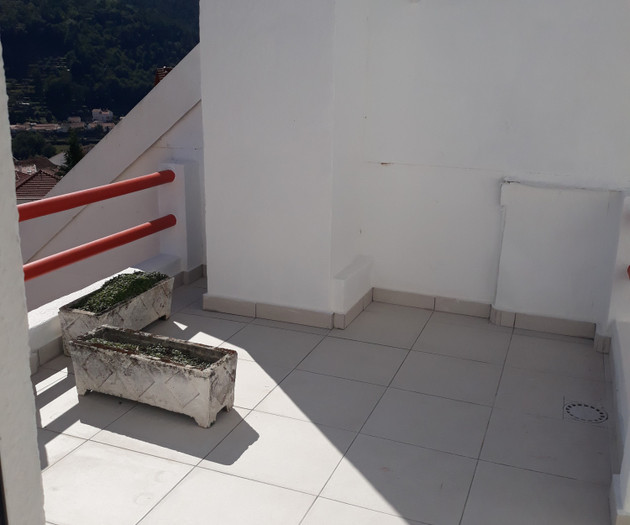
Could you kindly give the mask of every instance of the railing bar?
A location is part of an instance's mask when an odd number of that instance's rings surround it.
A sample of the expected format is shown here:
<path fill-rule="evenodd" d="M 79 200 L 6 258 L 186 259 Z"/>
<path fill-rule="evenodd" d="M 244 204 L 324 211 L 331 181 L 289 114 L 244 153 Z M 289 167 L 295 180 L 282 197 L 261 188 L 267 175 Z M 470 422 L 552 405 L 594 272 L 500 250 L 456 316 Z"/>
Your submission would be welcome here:
<path fill-rule="evenodd" d="M 176 219 L 174 215 L 170 214 L 163 217 L 142 224 L 103 238 L 64 251 L 27 264 L 23 266 L 25 282 L 39 276 L 114 248 L 121 246 L 176 225 Z"/>
<path fill-rule="evenodd" d="M 176 176 L 172 170 L 166 170 L 130 179 L 75 192 L 18 205 L 19 221 L 24 221 L 71 209 L 96 202 L 131 193 L 172 182 Z"/>

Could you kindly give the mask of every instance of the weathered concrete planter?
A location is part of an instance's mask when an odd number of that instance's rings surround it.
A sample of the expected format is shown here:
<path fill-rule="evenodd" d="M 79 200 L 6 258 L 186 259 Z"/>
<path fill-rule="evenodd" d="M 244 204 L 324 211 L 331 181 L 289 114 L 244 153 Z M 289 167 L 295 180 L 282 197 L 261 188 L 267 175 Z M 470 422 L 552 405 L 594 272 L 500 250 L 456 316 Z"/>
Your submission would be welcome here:
<path fill-rule="evenodd" d="M 170 316 L 174 278 L 170 277 L 158 282 L 155 286 L 144 292 L 123 302 L 118 303 L 107 310 L 98 314 L 80 309 L 74 307 L 91 294 L 81 297 L 59 309 L 59 318 L 61 326 L 64 352 L 68 356 L 68 342 L 78 336 L 103 325 L 107 325 L 136 330 L 142 329 L 161 317 L 165 319 Z"/>
<path fill-rule="evenodd" d="M 69 349 L 73 364 L 78 394 L 83 395 L 88 391 L 95 391 L 137 401 L 193 417 L 199 426 L 208 428 L 216 419 L 217 413 L 223 409 L 229 410 L 233 407 L 237 357 L 237 353 L 232 350 L 215 348 L 199 344 L 131 330 L 106 326 L 91 331 L 69 342 Z M 136 345 L 159 344 L 187 352 L 191 355 L 213 362 L 203 370 L 190 366 L 166 362 L 151 356 L 131 353 L 111 346 L 86 341 L 95 337 L 118 343 L 128 343 Z"/>

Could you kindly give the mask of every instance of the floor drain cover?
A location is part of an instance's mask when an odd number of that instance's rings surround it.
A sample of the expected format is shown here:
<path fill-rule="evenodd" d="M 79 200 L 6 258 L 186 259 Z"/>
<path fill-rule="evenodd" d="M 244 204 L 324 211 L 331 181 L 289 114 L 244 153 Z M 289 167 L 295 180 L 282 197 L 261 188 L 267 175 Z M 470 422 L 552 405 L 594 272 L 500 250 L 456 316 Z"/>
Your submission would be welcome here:
<path fill-rule="evenodd" d="M 579 421 L 593 423 L 602 423 L 608 419 L 608 413 L 602 408 L 596 407 L 588 404 L 575 402 L 571 402 L 566 404 L 564 408 L 565 413 L 573 419 Z"/>

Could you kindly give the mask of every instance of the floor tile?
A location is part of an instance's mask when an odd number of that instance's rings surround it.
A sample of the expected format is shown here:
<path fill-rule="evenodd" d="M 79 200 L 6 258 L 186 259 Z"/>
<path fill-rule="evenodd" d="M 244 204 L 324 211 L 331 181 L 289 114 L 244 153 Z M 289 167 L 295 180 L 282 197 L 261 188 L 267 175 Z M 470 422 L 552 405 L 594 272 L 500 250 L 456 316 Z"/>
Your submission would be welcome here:
<path fill-rule="evenodd" d="M 607 383 L 600 381 L 594 381 L 532 370 L 506 367 L 503 374 L 495 405 L 497 407 L 530 414 L 560 419 L 565 419 L 564 408 L 565 402 L 580 402 L 603 408 L 612 415 L 610 404 L 607 398 Z"/>
<path fill-rule="evenodd" d="M 319 497 L 315 502 L 301 525 L 407 525 L 420 524 L 420 522 L 412 521 L 402 518 L 347 504 Z"/>
<path fill-rule="evenodd" d="M 436 321 L 432 318 L 414 345 L 413 350 L 450 356 L 484 362 L 502 366 L 507 353 L 511 335 L 511 331 L 497 330 L 488 325 L 484 326 L 478 325 Z"/>
<path fill-rule="evenodd" d="M 267 525 L 298 525 L 315 497 L 313 496 L 205 469 L 195 469 L 158 505 L 141 521 L 139 525 L 206 525 L 210 523 L 224 525 L 242 525 L 246 524 Z"/>
<path fill-rule="evenodd" d="M 251 412 L 229 437 L 217 446 L 199 466 L 317 495 L 354 438 L 355 433 L 265 413 Z"/>
<path fill-rule="evenodd" d="M 68 369 L 56 370 L 49 368 L 40 367 L 40 369 L 35 374 L 31 375 L 31 381 L 37 395 L 43 394 L 47 390 L 51 388 L 56 384 L 61 383 L 61 386 L 57 388 L 53 391 L 58 392 L 62 391 L 64 385 L 74 385 L 74 378 L 69 376 Z"/>
<path fill-rule="evenodd" d="M 196 315 L 177 313 L 171 316 L 167 321 L 159 321 L 149 326 L 146 330 L 152 333 L 203 344 L 211 346 L 217 346 L 243 328 L 246 324 Z"/>
<path fill-rule="evenodd" d="M 514 328 L 513 334 L 517 335 L 562 341 L 592 346 L 594 346 L 593 340 L 589 338 L 566 335 L 532 330 L 520 328 Z"/>
<path fill-rule="evenodd" d="M 343 330 L 336 329 L 331 331 L 331 336 L 359 341 L 381 344 L 401 348 L 410 349 L 427 322 L 432 312 L 428 310 L 373 302 L 347 327 Z"/>
<path fill-rule="evenodd" d="M 184 285 L 173 289 L 171 312 L 175 313 L 190 305 L 192 303 L 198 300 L 203 296 L 204 290 L 196 286 L 190 285 Z"/>
<path fill-rule="evenodd" d="M 133 525 L 174 487 L 190 469 L 190 466 L 89 441 L 42 473 L 44 489 L 46 518 L 54 523 L 69 525 Z"/>
<path fill-rule="evenodd" d="M 547 372 L 551 372 L 574 377 L 605 381 L 602 354 L 596 352 L 591 344 L 577 343 L 538 337 L 532 337 L 515 334 L 512 340 L 506 362 L 506 366 L 518 368 L 523 368 Z"/>
<path fill-rule="evenodd" d="M 65 370 L 70 374 L 74 374 L 71 357 L 63 355 L 59 355 L 59 356 L 41 365 L 41 368 L 51 369 L 57 371 L 61 371 Z"/>
<path fill-rule="evenodd" d="M 608 525 L 610 521 L 608 506 L 608 490 L 606 485 L 600 485 L 484 462 L 480 462 L 477 469 L 462 521 L 462 525 L 483 525 L 500 524 L 521 525 L 543 524 L 566 525 Z"/>
<path fill-rule="evenodd" d="M 207 277 L 203 276 L 188 284 L 191 286 L 194 286 L 207 290 Z"/>
<path fill-rule="evenodd" d="M 209 428 L 199 427 L 192 418 L 146 405 L 138 405 L 91 439 L 95 441 L 193 465 L 197 464 L 204 457 L 250 412 L 240 408 L 234 408 L 229 412 L 221 411 L 217 416 L 216 422 Z"/>
<path fill-rule="evenodd" d="M 388 385 L 407 355 L 408 351 L 402 349 L 361 342 L 345 340 L 327 336 L 308 356 L 297 368 L 309 371 L 349 379 L 384 385 Z"/>
<path fill-rule="evenodd" d="M 84 439 L 74 437 L 39 428 L 38 431 L 38 444 L 40 460 L 40 465 L 42 470 L 49 467 L 64 457 L 79 446 L 86 442 Z"/>
<path fill-rule="evenodd" d="M 359 430 L 386 389 L 381 386 L 297 370 L 289 375 L 286 379 L 257 406 L 255 410 L 285 416 L 353 431 Z"/>
<path fill-rule="evenodd" d="M 477 458 L 479 454 L 492 408 L 453 400 L 390 388 L 383 397 L 363 428 L 362 433 L 451 453 Z"/>
<path fill-rule="evenodd" d="M 435 525 L 453 525 L 459 522 L 475 468 L 476 460 L 363 435 L 359 435 L 322 492 L 322 496 L 373 510 Z"/>
<path fill-rule="evenodd" d="M 297 331 L 302 332 L 325 336 L 331 331 L 326 328 L 316 327 L 298 324 L 259 318 L 255 318 L 251 324 Z"/>
<path fill-rule="evenodd" d="M 322 336 L 318 335 L 250 324 L 228 340 L 227 344 L 221 346 L 234 349 L 238 352 L 240 359 L 252 360 L 264 367 L 268 365 L 277 366 L 287 366 L 294 367 L 322 340 Z"/>
<path fill-rule="evenodd" d="M 270 393 L 291 371 L 291 367 L 285 367 L 267 366 L 263 368 L 258 364 L 252 361 L 240 360 L 237 365 L 237 369 L 235 387 L 235 406 L 245 408 L 252 409 Z"/>
<path fill-rule="evenodd" d="M 492 406 L 500 379 L 502 368 L 496 365 L 435 354 L 414 351 L 409 354 L 392 382 L 392 386 L 402 389 L 485 405 Z"/>
<path fill-rule="evenodd" d="M 481 454 L 481 459 L 516 467 L 587 481 L 609 484 L 611 477 L 609 455 L 609 439 L 607 429 L 584 423 L 536 417 L 499 409 L 494 409 Z"/>
<path fill-rule="evenodd" d="M 78 396 L 75 386 L 74 376 L 70 375 L 62 381 L 55 384 L 37 396 L 36 401 L 38 424 L 43 428 L 86 439 L 90 438 L 132 408 L 135 403 L 119 398 L 102 394 L 90 392 L 84 396 Z"/>

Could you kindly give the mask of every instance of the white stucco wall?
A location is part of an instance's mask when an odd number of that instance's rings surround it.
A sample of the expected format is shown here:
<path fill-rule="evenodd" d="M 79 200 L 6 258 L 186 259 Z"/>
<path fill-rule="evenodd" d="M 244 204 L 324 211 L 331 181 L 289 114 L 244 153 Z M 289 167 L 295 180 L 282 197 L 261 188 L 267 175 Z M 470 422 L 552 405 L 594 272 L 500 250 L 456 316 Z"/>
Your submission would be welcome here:
<path fill-rule="evenodd" d="M 331 300 L 330 283 L 362 256 L 371 262 L 371 286 L 490 303 L 494 302 L 503 234 L 501 185 L 505 179 L 573 188 L 617 190 L 629 188 L 630 93 L 630 4 L 622 0 L 598 3 L 587 0 L 523 0 L 453 2 L 405 0 L 339 0 L 335 2 L 266 2 L 264 6 L 252 0 L 202 1 L 202 84 L 206 162 L 209 292 L 218 296 L 317 308 L 346 301 Z M 543 315 L 600 320 L 609 286 L 590 311 L 570 312 L 559 295 Z M 517 295 L 529 293 L 526 282 L 511 283 Z M 574 253 L 586 239 L 576 236 L 567 253 Z M 543 281 L 553 280 L 556 267 L 547 266 Z M 585 213 L 597 214 L 599 203 Z"/>
<path fill-rule="evenodd" d="M 616 256 L 611 283 L 612 290 L 609 315 L 609 322 L 616 320 L 622 321 L 626 323 L 630 323 L 630 279 L 628 275 L 627 270 L 630 265 L 630 197 L 627 193 L 621 196 L 622 202 L 619 213 L 616 232 L 618 239 Z M 626 340 L 630 341 L 630 337 Z"/>
<path fill-rule="evenodd" d="M 326 311 L 330 310 L 331 260 L 333 75 L 332 58 L 334 0 L 273 0 L 262 2 L 255 0 L 233 0 L 229 2 L 201 1 L 201 36 L 202 92 L 205 167 L 208 294 L 215 296 Z"/>
<path fill-rule="evenodd" d="M 500 185 L 505 178 L 581 187 L 623 188 L 629 185 L 630 104 L 626 95 L 630 88 L 630 71 L 626 58 L 630 45 L 630 5 L 618 0 L 601 5 L 586 0 L 532 1 L 425 2 L 371 0 L 353 3 L 353 15 L 337 16 L 336 43 L 354 52 L 345 54 L 335 49 L 342 62 L 336 68 L 336 106 L 364 104 L 352 117 L 353 126 L 336 120 L 335 129 L 362 142 L 344 168 L 333 175 L 349 182 L 348 202 L 360 196 L 359 252 L 374 259 L 374 286 L 490 303 L 494 300 L 502 236 Z M 338 13 L 342 14 L 351 2 L 339 2 Z M 553 311 L 560 318 L 566 313 L 562 309 Z M 357 35 L 365 41 L 356 46 Z M 336 146 L 342 133 L 335 133 Z M 352 38 L 351 48 L 344 39 Z"/>
<path fill-rule="evenodd" d="M 43 496 L 38 452 L 34 396 L 30 376 L 27 317 L 25 296 L 22 273 L 13 172 L 5 79 L 0 44 L 0 254 L 0 332 L 3 342 L 0 358 L 0 457 L 8 521 L 12 525 L 39 525 L 44 523 Z"/>
<path fill-rule="evenodd" d="M 618 226 L 623 198 L 622 192 L 530 186 L 522 184 L 508 183 L 503 185 L 501 202 L 505 209 L 505 223 L 496 296 L 494 306 L 499 310 L 554 317 L 579 321 L 597 322 L 601 334 L 607 331 L 612 276 L 617 250 Z"/>
<path fill-rule="evenodd" d="M 205 244 L 203 198 L 203 146 L 201 134 L 201 114 L 198 47 L 196 48 L 125 117 L 54 189 L 51 196 L 136 177 L 157 171 L 166 163 L 180 163 L 188 166 L 185 177 L 186 204 L 180 212 L 174 210 L 179 222 L 187 225 L 187 254 L 178 254 L 187 264 L 186 271 L 205 263 Z M 171 211 L 158 204 L 159 192 L 169 191 L 165 187 L 151 189 L 69 211 L 21 223 L 22 250 L 25 261 L 35 260 L 117 232 L 157 218 Z M 160 234 L 156 234 L 26 282 L 27 301 L 29 310 L 72 292 L 160 253 Z"/>

